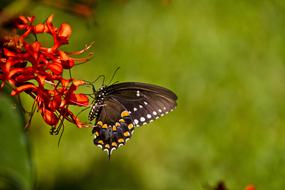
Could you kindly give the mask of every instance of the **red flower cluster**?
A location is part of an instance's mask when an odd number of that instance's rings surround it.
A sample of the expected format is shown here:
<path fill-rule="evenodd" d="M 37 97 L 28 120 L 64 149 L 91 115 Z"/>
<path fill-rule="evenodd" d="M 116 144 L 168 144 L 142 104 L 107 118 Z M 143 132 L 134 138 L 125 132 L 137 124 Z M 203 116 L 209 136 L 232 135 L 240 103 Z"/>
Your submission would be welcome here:
<path fill-rule="evenodd" d="M 7 37 L 1 45 L 0 50 L 0 71 L 1 89 L 5 84 L 9 84 L 13 89 L 10 95 L 14 96 L 24 92 L 28 94 L 34 99 L 37 110 L 39 110 L 45 122 L 56 130 L 59 125 L 61 126 L 64 119 L 77 125 L 79 128 L 85 125 L 70 110 L 69 105 L 88 106 L 89 100 L 87 96 L 83 94 L 76 94 L 75 92 L 79 86 L 84 85 L 84 81 L 71 78 L 67 79 L 63 78 L 63 70 L 69 70 L 75 65 L 75 61 L 85 62 L 88 58 L 78 59 L 70 57 L 69 54 L 59 49 L 63 45 L 68 44 L 69 39 L 72 31 L 69 25 L 65 23 L 61 24 L 59 28 L 56 27 L 52 24 L 53 16 L 50 16 L 45 23 L 33 24 L 35 17 L 26 17 L 20 16 L 17 25 L 18 29 L 23 30 L 23 34 L 20 36 Z M 31 43 L 27 42 L 27 38 L 30 34 L 35 36 L 41 33 L 45 33 L 51 35 L 54 42 L 52 47 L 43 47 L 41 43 L 37 39 Z M 90 46 L 78 52 L 74 52 L 71 54 L 80 54 L 87 50 Z"/>

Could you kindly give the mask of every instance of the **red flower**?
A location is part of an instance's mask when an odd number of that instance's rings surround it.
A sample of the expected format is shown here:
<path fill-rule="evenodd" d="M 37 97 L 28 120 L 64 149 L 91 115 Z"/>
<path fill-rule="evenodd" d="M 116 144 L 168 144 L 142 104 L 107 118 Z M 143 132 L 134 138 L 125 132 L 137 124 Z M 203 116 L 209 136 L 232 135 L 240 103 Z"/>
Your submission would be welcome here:
<path fill-rule="evenodd" d="M 253 185 L 247 185 L 245 189 L 246 190 L 256 190 L 255 186 Z"/>
<path fill-rule="evenodd" d="M 45 23 L 33 24 L 35 17 L 28 17 L 20 16 L 17 27 L 24 32 L 21 36 L 15 36 L 6 38 L 1 42 L 0 51 L 0 71 L 1 89 L 5 84 L 9 84 L 13 89 L 10 95 L 14 96 L 24 92 L 29 95 L 35 100 L 35 104 L 40 112 L 45 122 L 50 125 L 56 130 L 59 125 L 60 127 L 65 119 L 77 125 L 79 128 L 85 125 L 70 111 L 69 107 L 70 105 L 81 106 L 87 106 L 89 102 L 88 97 L 83 94 L 77 94 L 76 91 L 78 87 L 85 84 L 84 81 L 78 80 L 72 78 L 68 79 L 63 78 L 63 73 L 66 69 L 70 70 L 77 63 L 81 63 L 86 61 L 90 58 L 76 59 L 68 56 L 72 54 L 81 54 L 87 50 L 92 46 L 88 46 L 81 51 L 70 53 L 65 52 L 59 49 L 63 45 L 68 44 L 68 42 L 72 32 L 71 27 L 65 23 L 61 24 L 59 28 L 55 27 L 52 23 L 53 16 L 48 17 Z M 31 43 L 29 43 L 24 39 L 31 34 L 35 35 L 41 33 L 52 35 L 54 43 L 52 47 L 45 47 L 37 40 Z"/>

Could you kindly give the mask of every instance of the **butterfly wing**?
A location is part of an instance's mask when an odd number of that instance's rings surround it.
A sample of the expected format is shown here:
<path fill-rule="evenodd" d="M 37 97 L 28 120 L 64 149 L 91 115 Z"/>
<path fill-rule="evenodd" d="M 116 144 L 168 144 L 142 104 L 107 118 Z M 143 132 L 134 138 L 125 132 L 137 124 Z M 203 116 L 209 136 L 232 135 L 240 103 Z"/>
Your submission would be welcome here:
<path fill-rule="evenodd" d="M 95 137 L 94 140 L 94 144 L 107 152 L 110 157 L 112 151 L 125 144 L 132 134 L 135 126 L 140 126 L 153 121 L 173 110 L 176 106 L 177 96 L 171 91 L 165 88 L 158 86 L 149 84 L 133 82 L 126 82 L 112 85 L 101 89 L 98 93 L 98 101 L 93 105 L 89 115 L 91 119 L 96 115 L 96 120 L 95 125 L 92 131 Z"/>
<path fill-rule="evenodd" d="M 114 99 L 109 97 L 104 100 L 103 105 L 100 110 L 97 119 L 96 117 L 96 122 L 92 132 L 94 135 L 94 144 L 101 148 L 102 150 L 107 151 L 108 155 L 111 155 L 112 151 L 125 144 L 127 140 L 131 137 L 134 129 L 133 122 L 128 112 L 125 107 Z"/>
<path fill-rule="evenodd" d="M 106 91 L 108 95 L 119 102 L 128 110 L 133 121 L 135 126 L 140 126 L 148 123 L 153 121 L 166 114 L 173 110 L 177 105 L 176 101 L 177 97 L 173 92 L 165 88 L 158 86 L 150 84 L 141 83 L 133 82 L 127 82 L 125 83 L 121 83 L 109 86 Z"/>

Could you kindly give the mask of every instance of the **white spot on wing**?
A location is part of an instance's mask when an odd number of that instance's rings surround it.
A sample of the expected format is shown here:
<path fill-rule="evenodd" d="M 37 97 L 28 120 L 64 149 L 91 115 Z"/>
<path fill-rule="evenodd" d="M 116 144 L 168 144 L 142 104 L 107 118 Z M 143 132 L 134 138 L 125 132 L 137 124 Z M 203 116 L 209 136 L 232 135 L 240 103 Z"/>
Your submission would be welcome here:
<path fill-rule="evenodd" d="M 148 104 L 145 100 L 144 103 L 145 105 L 149 105 Z"/>
<path fill-rule="evenodd" d="M 114 150 L 117 148 L 113 147 L 110 152 L 111 155 L 113 151 Z"/>
<path fill-rule="evenodd" d="M 153 111 L 153 115 L 157 115 L 157 112 L 155 111 Z"/>
<path fill-rule="evenodd" d="M 158 112 L 162 112 L 161 108 L 160 110 L 159 108 Z"/>
<path fill-rule="evenodd" d="M 140 91 L 137 91 L 136 96 L 140 97 L 138 96 L 140 96 Z"/>
<path fill-rule="evenodd" d="M 151 119 L 150 118 L 152 117 L 151 114 L 147 114 L 147 118 Z"/>
<path fill-rule="evenodd" d="M 165 110 L 166 110 L 166 107 L 162 108 Z"/>
<path fill-rule="evenodd" d="M 104 149 L 105 152 L 109 153 L 109 150 L 108 149 Z"/>
<path fill-rule="evenodd" d="M 137 108 L 135 107 L 132 109 L 135 111 L 137 111 Z"/>
<path fill-rule="evenodd" d="M 134 123 L 137 124 L 140 122 L 136 119 L 134 119 Z"/>
<path fill-rule="evenodd" d="M 141 122 L 144 122 L 145 120 L 144 116 L 143 118 L 142 116 L 140 119 Z"/>
<path fill-rule="evenodd" d="M 139 105 L 139 108 L 143 108 L 143 106 L 141 105 Z"/>

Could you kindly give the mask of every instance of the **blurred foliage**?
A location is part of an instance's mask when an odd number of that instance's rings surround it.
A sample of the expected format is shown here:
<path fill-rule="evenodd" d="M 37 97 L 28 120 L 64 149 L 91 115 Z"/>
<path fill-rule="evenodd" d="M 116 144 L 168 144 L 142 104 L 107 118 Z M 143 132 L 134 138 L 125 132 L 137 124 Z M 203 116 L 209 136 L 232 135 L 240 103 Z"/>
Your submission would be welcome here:
<path fill-rule="evenodd" d="M 0 97 L 0 120 L 1 118 L 0 133 L 1 134 L 0 143 L 0 189 L 15 190 L 19 189 L 28 190 L 33 188 L 33 174 L 29 144 L 27 140 L 26 135 L 23 128 L 24 123 L 24 119 L 20 111 L 16 108 L 16 104 L 14 100 L 8 96 L 8 94 L 2 91 Z"/>
<path fill-rule="evenodd" d="M 168 0 L 147 1 L 99 0 L 87 6 L 92 9 L 91 16 L 85 16 L 72 12 L 72 7 L 51 6 L 41 1 L 32 1 L 24 12 L 37 16 L 37 21 L 43 21 L 49 14 L 55 14 L 55 23 L 69 22 L 73 29 L 73 36 L 66 50 L 73 51 L 81 49 L 94 40 L 94 59 L 72 70 L 73 77 L 92 81 L 102 73 L 109 79 L 117 66 L 122 66 L 115 79 L 121 81 L 139 81 L 162 85 L 176 91 L 179 98 L 177 110 L 156 122 L 136 130 L 133 137 L 126 146 L 114 152 L 110 162 L 104 153 L 92 144 L 91 129 L 80 129 L 66 125 L 59 149 L 57 145 L 59 136 L 50 136 L 48 127 L 39 119 L 35 119 L 29 132 L 32 143 L 32 153 L 36 168 L 38 189 L 193 189 L 197 190 L 204 189 L 206 184 L 214 184 L 222 179 L 229 189 L 242 189 L 248 184 L 255 184 L 258 189 L 279 190 L 285 188 L 285 127 L 285 63 L 285 36 L 285 3 L 281 1 L 212 1 L 208 0 L 194 1 L 179 0 L 173 1 Z M 26 99 L 26 107 L 32 104 L 31 100 Z M 87 5 L 84 1 L 70 1 L 80 3 Z M 88 110 L 81 117 L 86 119 Z M 98 80 L 97 87 L 102 84 Z"/>

